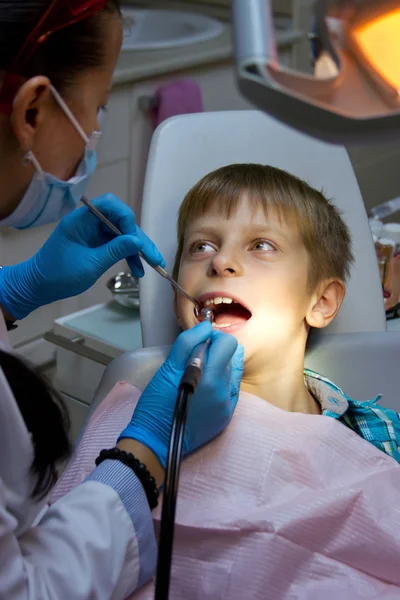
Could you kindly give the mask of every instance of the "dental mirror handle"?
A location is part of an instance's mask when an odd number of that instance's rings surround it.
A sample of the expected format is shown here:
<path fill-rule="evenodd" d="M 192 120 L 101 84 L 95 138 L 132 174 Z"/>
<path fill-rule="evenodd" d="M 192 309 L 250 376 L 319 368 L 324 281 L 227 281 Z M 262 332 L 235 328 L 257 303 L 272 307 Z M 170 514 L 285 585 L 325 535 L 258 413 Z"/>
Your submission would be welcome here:
<path fill-rule="evenodd" d="M 163 277 L 168 280 L 173 287 L 181 294 L 184 296 L 194 304 L 196 311 L 196 317 L 198 314 L 198 308 L 199 306 L 197 300 L 184 291 L 182 287 L 170 276 L 166 270 L 159 266 L 149 265 L 155 270 Z M 146 260 L 140 252 L 139 251 L 139 255 Z"/>
<path fill-rule="evenodd" d="M 166 270 L 159 266 L 155 266 L 149 263 L 142 253 L 138 251 L 138 255 L 152 268 L 159 274 L 164 278 L 166 278 L 176 290 L 192 302 L 195 306 L 197 311 L 198 307 L 197 300 L 185 292 L 177 282 L 170 276 Z M 81 200 L 84 205 L 100 220 L 104 223 L 118 236 L 123 235 L 121 231 L 100 211 L 84 196 L 82 196 Z"/>

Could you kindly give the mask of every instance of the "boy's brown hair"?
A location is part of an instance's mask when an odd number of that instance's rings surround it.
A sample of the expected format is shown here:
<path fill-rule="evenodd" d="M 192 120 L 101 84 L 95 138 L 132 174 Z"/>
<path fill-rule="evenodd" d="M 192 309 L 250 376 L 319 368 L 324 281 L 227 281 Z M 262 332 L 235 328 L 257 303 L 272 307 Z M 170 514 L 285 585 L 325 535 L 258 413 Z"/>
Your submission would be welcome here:
<path fill-rule="evenodd" d="M 180 262 L 183 250 L 185 230 L 189 224 L 212 209 L 218 208 L 227 219 L 236 209 L 242 194 L 246 192 L 255 211 L 261 204 L 266 214 L 270 208 L 276 210 L 281 218 L 290 215 L 294 216 L 310 259 L 308 282 L 310 291 L 314 290 L 316 285 L 324 279 L 335 278 L 346 281 L 353 261 L 350 232 L 343 220 L 338 209 L 321 193 L 300 179 L 280 169 L 271 166 L 258 164 L 232 164 L 218 169 L 208 174 L 192 187 L 185 197 L 179 211 L 177 229 L 178 244 L 173 272 L 173 278 L 178 279 Z"/>

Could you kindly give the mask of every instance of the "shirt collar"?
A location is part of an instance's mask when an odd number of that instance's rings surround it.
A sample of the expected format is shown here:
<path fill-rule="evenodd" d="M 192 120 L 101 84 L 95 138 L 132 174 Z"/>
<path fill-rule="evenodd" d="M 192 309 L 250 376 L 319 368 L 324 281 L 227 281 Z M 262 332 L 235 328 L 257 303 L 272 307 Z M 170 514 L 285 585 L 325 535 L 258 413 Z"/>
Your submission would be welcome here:
<path fill-rule="evenodd" d="M 304 369 L 304 377 L 305 383 L 310 392 L 314 395 L 316 400 L 321 404 L 322 414 L 328 416 L 339 418 L 345 414 L 349 408 L 349 400 L 342 390 L 331 381 L 319 374 L 308 369 Z"/>

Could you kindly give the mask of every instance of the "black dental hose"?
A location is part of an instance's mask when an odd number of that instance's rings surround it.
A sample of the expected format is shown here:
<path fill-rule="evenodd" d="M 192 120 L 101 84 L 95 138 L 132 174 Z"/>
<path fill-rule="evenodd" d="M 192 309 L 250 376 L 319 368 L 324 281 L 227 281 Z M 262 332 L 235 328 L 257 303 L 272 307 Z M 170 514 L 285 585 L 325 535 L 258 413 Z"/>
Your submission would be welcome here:
<path fill-rule="evenodd" d="M 172 425 L 165 476 L 164 491 L 159 536 L 158 554 L 155 589 L 155 600 L 168 600 L 173 547 L 176 505 L 180 470 L 185 431 L 186 421 L 191 399 L 200 378 L 210 342 L 208 340 L 195 348 L 187 364 L 179 386 Z M 212 321 L 213 314 L 211 309 L 204 308 L 201 312 L 202 319 Z"/>

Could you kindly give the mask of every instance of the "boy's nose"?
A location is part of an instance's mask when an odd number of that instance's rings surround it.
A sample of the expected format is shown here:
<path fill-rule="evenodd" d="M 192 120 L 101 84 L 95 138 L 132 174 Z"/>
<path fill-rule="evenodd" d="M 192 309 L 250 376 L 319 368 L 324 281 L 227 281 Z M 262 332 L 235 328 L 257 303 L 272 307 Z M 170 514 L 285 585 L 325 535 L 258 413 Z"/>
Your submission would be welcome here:
<path fill-rule="evenodd" d="M 209 276 L 232 277 L 241 275 L 243 271 L 243 268 L 240 262 L 232 256 L 229 256 L 225 254 L 219 253 L 213 258 L 210 264 L 209 271 Z"/>

